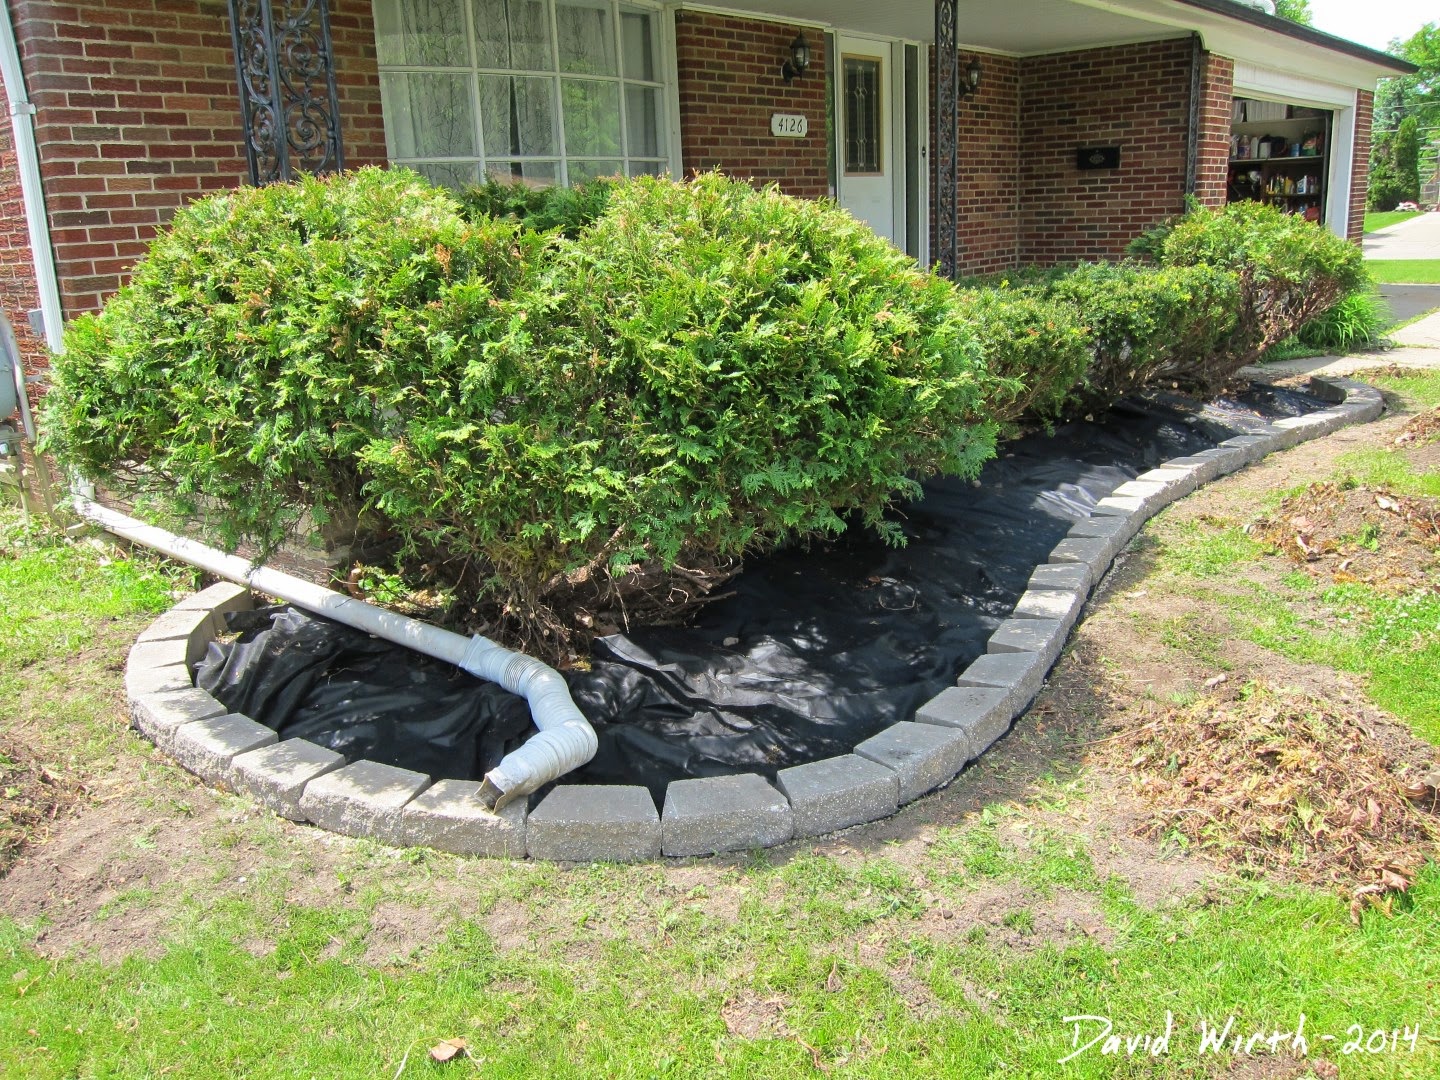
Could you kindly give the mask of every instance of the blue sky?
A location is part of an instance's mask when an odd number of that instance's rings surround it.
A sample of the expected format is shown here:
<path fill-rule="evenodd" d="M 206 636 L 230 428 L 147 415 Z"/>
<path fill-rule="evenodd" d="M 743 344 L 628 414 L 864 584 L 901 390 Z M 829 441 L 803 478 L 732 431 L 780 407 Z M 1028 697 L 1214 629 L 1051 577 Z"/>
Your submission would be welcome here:
<path fill-rule="evenodd" d="M 1309 0 L 1315 28 L 1383 51 L 1394 38 L 1406 39 L 1427 22 L 1440 20 L 1440 4 L 1432 0 Z"/>

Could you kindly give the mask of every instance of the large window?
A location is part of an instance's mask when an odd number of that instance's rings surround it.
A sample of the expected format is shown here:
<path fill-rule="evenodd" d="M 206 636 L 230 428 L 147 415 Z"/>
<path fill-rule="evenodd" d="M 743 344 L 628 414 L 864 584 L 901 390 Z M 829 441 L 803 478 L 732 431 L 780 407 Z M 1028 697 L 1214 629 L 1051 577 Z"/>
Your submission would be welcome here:
<path fill-rule="evenodd" d="M 388 157 L 445 184 L 458 187 L 487 175 L 539 184 L 573 184 L 599 175 L 660 173 L 670 165 L 658 10 L 607 0 L 373 0 Z"/>

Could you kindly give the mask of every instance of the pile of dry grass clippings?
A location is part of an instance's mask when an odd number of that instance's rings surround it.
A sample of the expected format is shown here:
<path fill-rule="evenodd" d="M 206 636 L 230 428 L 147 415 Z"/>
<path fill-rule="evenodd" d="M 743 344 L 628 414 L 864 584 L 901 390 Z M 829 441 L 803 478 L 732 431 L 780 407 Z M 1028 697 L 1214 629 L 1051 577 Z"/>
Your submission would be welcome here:
<path fill-rule="evenodd" d="M 1395 894 L 1405 891 L 1423 862 L 1434 857 L 1440 834 L 1440 779 L 1431 762 L 1398 762 L 1354 713 L 1320 698 L 1254 686 L 1237 701 L 1207 698 L 1187 706 L 1154 706 L 1150 720 L 1097 744 L 1099 755 L 1131 778 L 1140 796 L 1153 807 L 1141 831 L 1154 838 L 1176 834 L 1238 867 L 1342 887 L 1352 898 L 1351 915 L 1358 922 L 1366 902 L 1388 907 Z"/>

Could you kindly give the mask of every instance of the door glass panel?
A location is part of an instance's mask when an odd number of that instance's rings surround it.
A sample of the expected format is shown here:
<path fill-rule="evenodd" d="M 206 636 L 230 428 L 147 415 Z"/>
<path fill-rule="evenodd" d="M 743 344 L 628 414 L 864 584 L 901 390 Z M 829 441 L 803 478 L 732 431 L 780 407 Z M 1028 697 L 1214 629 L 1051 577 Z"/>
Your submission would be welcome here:
<path fill-rule="evenodd" d="M 566 155 L 609 156 L 622 154 L 619 109 L 620 99 L 619 82 L 566 79 L 562 81 L 565 128 Z"/>
<path fill-rule="evenodd" d="M 481 68 L 554 71 L 548 10 L 543 0 L 474 0 L 473 12 L 478 62 Z"/>
<path fill-rule="evenodd" d="M 876 175 L 882 172 L 881 75 L 881 61 L 875 58 L 844 56 L 843 63 L 845 106 L 844 170 L 847 174 Z"/>
<path fill-rule="evenodd" d="M 604 0 L 557 0 L 556 19 L 561 70 L 568 73 L 618 76 L 611 5 Z"/>
<path fill-rule="evenodd" d="M 554 82 L 553 78 L 509 76 L 481 76 L 480 81 L 481 107 L 486 157 L 518 155 L 548 156 L 557 154 L 554 117 Z"/>
<path fill-rule="evenodd" d="M 460 157 L 476 154 L 472 104 L 468 77 L 463 75 L 416 73 L 381 73 L 382 106 L 386 119 L 387 153 L 390 158 L 439 157 Z"/>

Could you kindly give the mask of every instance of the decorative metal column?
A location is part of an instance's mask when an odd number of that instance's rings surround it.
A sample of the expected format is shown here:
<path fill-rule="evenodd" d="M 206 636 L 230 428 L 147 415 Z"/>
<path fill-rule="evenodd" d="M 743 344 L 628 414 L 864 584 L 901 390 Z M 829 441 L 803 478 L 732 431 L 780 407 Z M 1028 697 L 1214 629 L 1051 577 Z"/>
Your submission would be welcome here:
<path fill-rule="evenodd" d="M 244 132 L 251 182 L 257 185 L 293 179 L 298 173 L 333 173 L 344 168 L 334 70 L 332 41 L 326 0 L 229 0 Z"/>
<path fill-rule="evenodd" d="M 958 33 L 956 0 L 936 0 L 935 11 L 936 22 L 935 49 L 936 81 L 936 101 L 935 192 L 937 227 L 935 264 L 940 274 L 953 279 L 958 273 L 959 249 L 957 225 L 958 151 L 957 146 L 960 66 L 957 39 Z"/>

